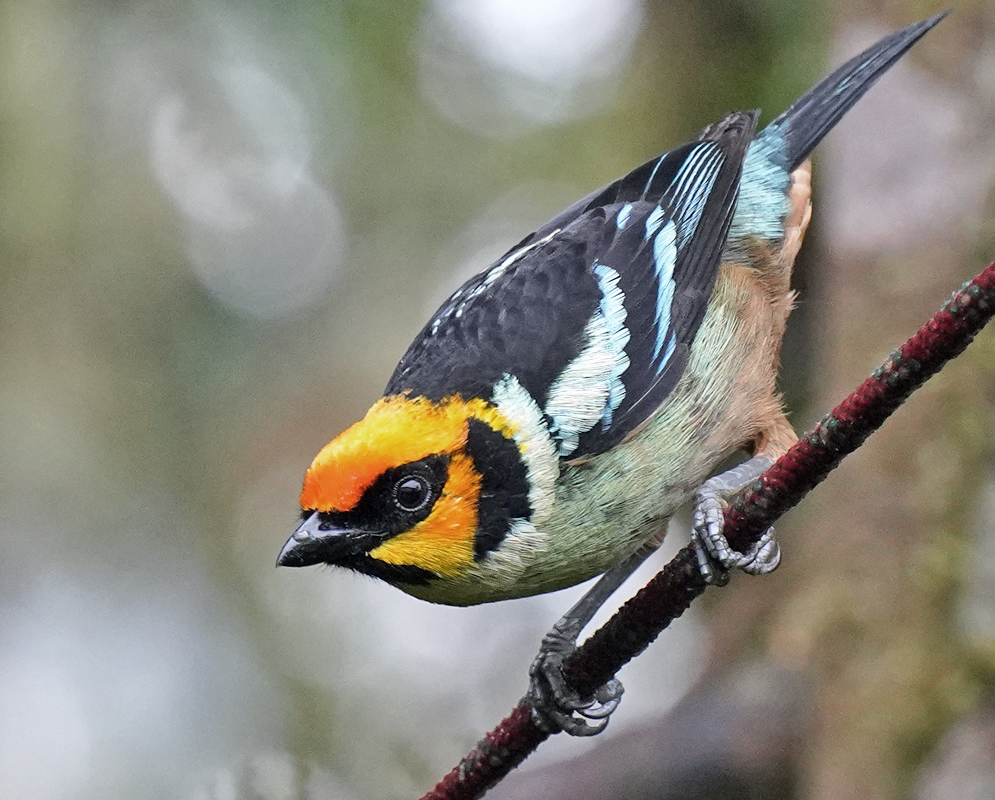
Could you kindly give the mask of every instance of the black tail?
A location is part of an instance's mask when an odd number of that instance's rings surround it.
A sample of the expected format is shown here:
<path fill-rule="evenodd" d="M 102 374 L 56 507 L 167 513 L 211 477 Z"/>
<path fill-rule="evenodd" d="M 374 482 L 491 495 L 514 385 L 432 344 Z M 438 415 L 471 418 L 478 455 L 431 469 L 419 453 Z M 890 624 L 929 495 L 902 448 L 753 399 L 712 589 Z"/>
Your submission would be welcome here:
<path fill-rule="evenodd" d="M 790 172 L 800 164 L 839 120 L 891 66 L 921 38 L 947 15 L 945 11 L 928 19 L 908 26 L 884 38 L 834 71 L 773 121 L 761 134 L 783 137 L 782 153 L 786 156 L 785 168 Z"/>

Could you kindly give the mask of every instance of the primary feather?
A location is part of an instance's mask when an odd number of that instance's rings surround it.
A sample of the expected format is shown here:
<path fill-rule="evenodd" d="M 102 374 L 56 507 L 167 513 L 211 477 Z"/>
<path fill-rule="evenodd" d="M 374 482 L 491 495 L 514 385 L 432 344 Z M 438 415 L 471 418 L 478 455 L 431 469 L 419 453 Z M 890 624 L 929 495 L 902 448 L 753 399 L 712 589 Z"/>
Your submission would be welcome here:
<path fill-rule="evenodd" d="M 407 393 L 439 400 L 449 395 L 488 396 L 504 375 L 514 376 L 544 410 L 563 456 L 589 457 L 609 449 L 649 416 L 681 377 L 690 345 L 704 314 L 732 219 L 744 157 L 754 134 L 755 112 L 732 114 L 694 141 L 648 163 L 612 186 L 590 207 L 539 238 L 528 241 L 459 289 L 429 322 L 401 360 L 385 391 L 389 395 Z"/>

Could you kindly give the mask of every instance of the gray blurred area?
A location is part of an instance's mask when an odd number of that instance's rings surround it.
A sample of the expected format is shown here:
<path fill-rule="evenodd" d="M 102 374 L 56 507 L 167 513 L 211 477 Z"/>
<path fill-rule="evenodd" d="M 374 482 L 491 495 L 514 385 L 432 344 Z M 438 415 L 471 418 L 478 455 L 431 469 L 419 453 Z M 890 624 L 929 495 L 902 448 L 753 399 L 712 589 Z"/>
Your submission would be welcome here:
<path fill-rule="evenodd" d="M 274 558 L 295 524 L 301 476 L 315 452 L 374 403 L 405 346 L 449 291 L 573 200 L 689 136 L 728 110 L 761 107 L 768 120 L 827 70 L 884 32 L 937 10 L 914 3 L 805 5 L 787 0 L 452 0 L 283 3 L 0 0 L 0 799 L 357 800 L 416 797 L 429 789 L 524 693 L 527 667 L 545 630 L 583 589 L 466 610 L 430 606 L 370 580 L 330 570 L 275 570 Z M 627 697 L 606 735 L 593 742 L 554 737 L 494 797 L 598 797 L 981 798 L 995 796 L 995 561 L 992 465 L 993 338 L 987 333 L 781 528 L 785 565 L 765 582 L 738 578 L 700 603 L 622 673 Z M 799 430 L 816 420 L 936 309 L 949 292 L 995 258 L 995 9 L 967 2 L 869 95 L 819 152 L 815 228 L 797 272 L 802 298 L 785 345 L 783 385 Z M 675 521 L 668 552 L 686 542 L 687 520 Z"/>

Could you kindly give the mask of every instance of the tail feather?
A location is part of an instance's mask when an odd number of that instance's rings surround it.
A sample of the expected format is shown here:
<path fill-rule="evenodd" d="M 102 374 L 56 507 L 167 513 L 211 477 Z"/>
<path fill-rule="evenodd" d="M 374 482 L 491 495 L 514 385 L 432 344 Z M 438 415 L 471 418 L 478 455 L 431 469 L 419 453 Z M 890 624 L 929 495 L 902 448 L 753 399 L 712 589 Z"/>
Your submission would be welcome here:
<path fill-rule="evenodd" d="M 781 166 L 790 173 L 803 162 L 826 134 L 875 82 L 921 38 L 947 15 L 946 11 L 909 26 L 884 38 L 834 71 L 769 124 L 758 138 L 763 139 L 769 137 L 781 139 L 780 153 L 785 160 Z"/>

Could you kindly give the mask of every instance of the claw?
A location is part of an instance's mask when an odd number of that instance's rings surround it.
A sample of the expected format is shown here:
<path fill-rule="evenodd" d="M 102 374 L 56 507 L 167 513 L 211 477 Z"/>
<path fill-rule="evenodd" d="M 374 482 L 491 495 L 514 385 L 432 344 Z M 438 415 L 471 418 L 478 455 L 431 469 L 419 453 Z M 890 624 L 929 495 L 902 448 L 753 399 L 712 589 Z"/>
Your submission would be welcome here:
<path fill-rule="evenodd" d="M 567 685 L 563 677 L 562 666 L 567 657 L 575 650 L 574 639 L 555 627 L 544 639 L 539 653 L 530 667 L 530 686 L 525 699 L 532 708 L 534 718 L 541 728 L 551 733 L 562 731 L 574 736 L 589 736 L 598 734 L 607 726 L 610 716 L 619 705 L 624 689 L 620 681 L 614 678 L 596 689 L 591 697 L 583 697 Z"/>
<path fill-rule="evenodd" d="M 614 678 L 598 688 L 588 697 L 581 696 L 566 683 L 562 671 L 563 662 L 576 650 L 576 641 L 582 630 L 609 596 L 624 582 L 659 544 L 660 539 L 654 538 L 647 545 L 607 572 L 553 627 L 543 640 L 540 649 L 529 670 L 530 684 L 524 700 L 533 710 L 533 718 L 540 727 L 551 733 L 563 731 L 575 736 L 587 736 L 599 734 L 607 726 L 610 716 L 618 706 L 624 691 L 621 682 Z"/>
<path fill-rule="evenodd" d="M 732 549 L 722 531 L 724 511 L 729 497 L 757 478 L 771 465 L 772 461 L 764 456 L 755 456 L 742 464 L 705 482 L 697 491 L 691 541 L 696 553 L 700 572 L 707 583 L 720 586 L 727 584 L 731 569 L 741 569 L 749 574 L 760 575 L 772 572 L 780 562 L 780 548 L 774 537 L 773 528 L 768 528 L 745 554 Z"/>

